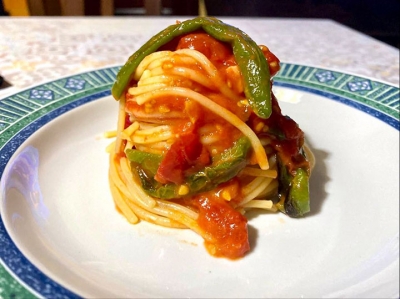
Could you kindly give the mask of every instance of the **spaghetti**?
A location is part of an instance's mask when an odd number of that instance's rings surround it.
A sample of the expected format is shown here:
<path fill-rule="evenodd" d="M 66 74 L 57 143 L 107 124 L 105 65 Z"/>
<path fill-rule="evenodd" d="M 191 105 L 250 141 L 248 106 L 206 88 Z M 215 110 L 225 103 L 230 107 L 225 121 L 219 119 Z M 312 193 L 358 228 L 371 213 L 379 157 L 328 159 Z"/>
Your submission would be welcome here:
<path fill-rule="evenodd" d="M 159 225 L 174 228 L 189 228 L 203 237 L 208 251 L 213 255 L 234 259 L 243 256 L 249 249 L 245 212 L 249 209 L 262 209 L 272 212 L 280 210 L 292 216 L 300 216 L 292 213 L 293 207 L 302 207 L 298 204 L 287 207 L 288 198 L 293 201 L 293 196 L 301 190 L 294 190 L 290 180 L 287 186 L 282 181 L 296 178 L 302 182 L 309 176 L 309 163 L 303 151 L 304 134 L 291 119 L 282 116 L 277 102 L 272 93 L 272 112 L 269 118 L 260 117 L 250 102 L 246 90 L 246 80 L 231 47 L 201 30 L 179 35 L 158 49 L 139 60 L 124 91 L 119 98 L 119 110 L 116 140 L 108 148 L 110 156 L 109 180 L 111 192 L 117 209 L 133 224 L 143 220 Z M 261 49 L 267 63 L 271 77 L 279 70 L 279 60 L 263 45 Z M 296 175 L 300 169 L 305 171 L 299 179 Z"/>

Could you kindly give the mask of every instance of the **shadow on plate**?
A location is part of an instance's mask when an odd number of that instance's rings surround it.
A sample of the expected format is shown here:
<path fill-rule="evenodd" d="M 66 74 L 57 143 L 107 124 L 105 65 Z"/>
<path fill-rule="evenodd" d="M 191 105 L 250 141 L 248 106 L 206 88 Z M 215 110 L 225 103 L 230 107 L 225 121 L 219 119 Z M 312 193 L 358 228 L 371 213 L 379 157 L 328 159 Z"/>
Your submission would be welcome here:
<path fill-rule="evenodd" d="M 330 181 L 327 171 L 326 161 L 329 155 L 329 153 L 325 151 L 316 149 L 307 140 L 308 145 L 311 149 L 315 157 L 315 164 L 310 180 L 309 184 L 310 192 L 310 212 L 304 216 L 305 218 L 313 216 L 319 214 L 322 208 L 324 200 L 327 198 L 327 193 L 325 189 L 326 184 Z M 254 209 L 246 212 L 246 218 L 249 220 L 253 219 L 261 215 L 269 214 L 270 212 L 264 210 Z"/>
<path fill-rule="evenodd" d="M 323 150 L 319 150 L 315 148 L 307 141 L 309 146 L 314 154 L 316 162 L 311 176 L 309 185 L 310 187 L 310 213 L 303 218 L 311 217 L 319 214 L 322 210 L 323 204 L 329 194 L 325 191 L 325 187 L 330 180 L 327 169 L 326 161 L 329 155 L 329 153 Z M 254 209 L 246 212 L 246 217 L 249 221 L 259 216 L 268 217 L 269 212 L 264 210 Z M 249 240 L 251 248 L 255 248 L 257 241 L 258 232 L 256 228 L 255 228 L 250 225 L 248 225 Z"/>
<path fill-rule="evenodd" d="M 250 249 L 248 253 L 251 253 L 257 246 L 258 234 L 258 230 L 254 227 L 250 225 L 248 225 L 248 231 L 249 241 Z"/>
<path fill-rule="evenodd" d="M 327 194 L 325 187 L 330 180 L 327 169 L 326 163 L 329 153 L 325 151 L 312 148 L 316 160 L 316 164 L 313 170 L 310 180 L 310 213 L 305 217 L 313 216 L 320 213 L 322 209 L 323 203 L 326 199 L 328 194 Z"/>

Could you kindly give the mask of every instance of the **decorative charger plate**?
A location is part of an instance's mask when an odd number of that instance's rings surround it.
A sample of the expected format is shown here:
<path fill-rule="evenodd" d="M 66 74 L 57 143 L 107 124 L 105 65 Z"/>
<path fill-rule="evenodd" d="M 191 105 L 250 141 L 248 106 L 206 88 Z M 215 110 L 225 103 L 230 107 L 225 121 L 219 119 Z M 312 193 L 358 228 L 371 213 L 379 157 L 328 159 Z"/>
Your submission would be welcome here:
<path fill-rule="evenodd" d="M 190 231 L 159 228 L 147 223 L 131 226 L 116 211 L 108 191 L 107 176 L 108 157 L 104 149 L 109 141 L 102 137 L 102 132 L 116 128 L 117 105 L 110 95 L 110 90 L 119 67 L 105 68 L 64 78 L 34 87 L 0 100 L 0 171 L 1 177 L 0 262 L 0 297 L 8 298 L 47 297 L 55 298 L 98 297 L 304 297 L 399 297 L 399 88 L 369 79 L 320 68 L 282 63 L 280 74 L 274 78 L 274 88 L 283 112 L 298 122 L 318 160 L 311 179 L 311 214 L 303 219 L 291 219 L 281 214 L 249 213 L 250 253 L 238 261 L 213 258 L 206 253 L 201 238 Z"/>

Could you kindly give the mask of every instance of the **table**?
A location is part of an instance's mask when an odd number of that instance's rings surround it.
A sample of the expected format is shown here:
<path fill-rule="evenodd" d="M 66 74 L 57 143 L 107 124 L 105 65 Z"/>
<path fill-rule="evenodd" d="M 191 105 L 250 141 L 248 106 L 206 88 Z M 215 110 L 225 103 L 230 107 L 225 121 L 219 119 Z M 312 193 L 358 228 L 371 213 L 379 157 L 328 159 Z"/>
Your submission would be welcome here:
<path fill-rule="evenodd" d="M 13 86 L 0 91 L 0 99 L 7 95 L 44 82 L 103 67 L 123 64 L 136 49 L 151 36 L 176 21 L 177 17 L 69 17 L 59 18 L 51 17 L 9 18 L 0 18 L 0 74 Z M 223 18 L 224 21 L 240 28 L 251 36 L 257 43 L 266 45 L 284 62 L 314 66 L 363 76 L 399 86 L 399 50 L 355 31 L 330 20 L 320 19 L 307 20 L 301 19 L 265 19 Z M 0 263 L 0 298 L 19 297 L 24 297 L 29 294 L 20 284 L 13 280 Z"/>
<path fill-rule="evenodd" d="M 89 18 L 42 18 L 38 17 L 24 18 L 5 18 L 0 18 L 0 74 L 15 87 L 8 92 L 14 92 L 27 87 L 65 76 L 106 66 L 123 64 L 141 43 L 177 19 L 173 17 L 164 17 L 150 18 L 146 17 L 124 18 L 93 17 Z M 257 43 L 267 45 L 283 62 L 287 62 L 322 67 L 372 78 L 397 85 L 399 84 L 399 50 L 330 20 L 315 19 L 311 20 L 297 19 L 258 19 L 224 18 L 227 22 L 240 28 L 254 38 Z"/>

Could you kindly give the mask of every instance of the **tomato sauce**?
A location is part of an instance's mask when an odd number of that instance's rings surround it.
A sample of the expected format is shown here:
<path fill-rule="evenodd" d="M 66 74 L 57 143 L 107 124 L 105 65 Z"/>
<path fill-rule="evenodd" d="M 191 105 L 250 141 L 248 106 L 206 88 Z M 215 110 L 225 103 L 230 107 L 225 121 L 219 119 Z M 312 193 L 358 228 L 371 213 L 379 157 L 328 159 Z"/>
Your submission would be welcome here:
<path fill-rule="evenodd" d="M 157 101 L 155 109 L 162 107 L 172 110 L 184 111 L 185 119 L 173 126 L 178 138 L 166 153 L 155 178 L 162 183 L 171 182 L 178 184 L 184 183 L 184 177 L 190 169 L 203 167 L 211 163 L 211 149 L 200 143 L 201 135 L 198 129 L 205 125 L 214 125 L 216 129 L 214 134 L 218 134 L 218 144 L 224 149 L 231 147 L 234 141 L 238 139 L 242 133 L 236 128 L 218 116 L 207 111 L 202 105 L 181 97 L 179 98 L 169 98 Z M 204 233 L 205 245 L 209 253 L 214 256 L 235 259 L 242 257 L 250 248 L 248 238 L 247 219 L 233 207 L 240 201 L 240 185 L 234 179 L 217 188 L 223 188 L 229 185 L 230 190 L 235 190 L 233 198 L 225 199 L 220 195 L 222 189 L 199 194 L 189 198 L 176 199 L 176 201 L 195 209 L 199 213 L 198 224 L 200 228 Z M 258 117 L 246 108 L 246 105 L 238 105 L 219 93 L 199 85 L 200 93 L 232 112 L 254 129 L 257 123 L 262 122 L 270 130 L 257 133 L 259 137 L 267 136 L 273 139 L 271 145 L 284 162 L 294 166 L 305 161 L 299 153 L 299 149 L 304 141 L 303 133 L 294 121 L 282 115 L 275 97 L 272 94 L 273 106 L 273 112 L 270 118 L 266 120 Z M 214 65 L 224 80 L 228 78 L 226 69 L 237 65 L 230 45 L 216 40 L 203 32 L 194 32 L 173 40 L 158 50 L 194 49 L 204 54 Z M 271 77 L 279 71 L 279 59 L 263 45 L 261 49 L 268 61 Z M 127 101 L 127 111 L 138 111 L 147 108 L 138 105 L 133 101 Z M 188 120 L 191 125 L 187 126 Z"/>
<path fill-rule="evenodd" d="M 242 214 L 237 211 L 226 201 L 220 198 L 213 193 L 208 193 L 197 196 L 194 200 L 195 204 L 199 210 L 199 214 L 198 223 L 200 227 L 205 233 L 205 247 L 210 254 L 217 257 L 225 257 L 231 259 L 236 259 L 244 256 L 244 255 L 250 248 L 248 239 L 247 220 Z"/>
<path fill-rule="evenodd" d="M 236 65 L 236 63 L 230 46 L 219 41 L 213 38 L 207 34 L 202 32 L 194 32 L 186 35 L 180 38 L 176 49 L 193 49 L 198 51 L 205 55 L 219 70 L 222 67 L 227 67 L 232 65 Z"/>
<path fill-rule="evenodd" d="M 180 185 L 184 183 L 185 173 L 188 169 L 192 169 L 192 171 L 200 170 L 210 163 L 210 157 L 208 153 L 200 142 L 198 136 L 192 132 L 188 132 L 182 136 L 174 143 L 172 145 L 170 149 L 166 154 L 164 158 L 161 162 L 155 177 L 156 180 L 164 184 L 170 182 Z"/>
<path fill-rule="evenodd" d="M 282 115 L 281 110 L 274 95 L 272 93 L 272 115 L 267 119 L 261 119 L 254 115 L 253 114 L 249 124 L 254 128 L 258 122 L 263 122 L 266 127 L 268 127 L 268 131 L 260 133 L 259 136 L 261 138 L 265 136 L 271 138 L 271 143 L 270 145 L 277 154 L 290 173 L 295 174 L 295 169 L 302 168 L 309 169 L 309 163 L 300 151 L 304 143 L 304 132 L 299 127 L 297 123 L 289 117 Z"/>

